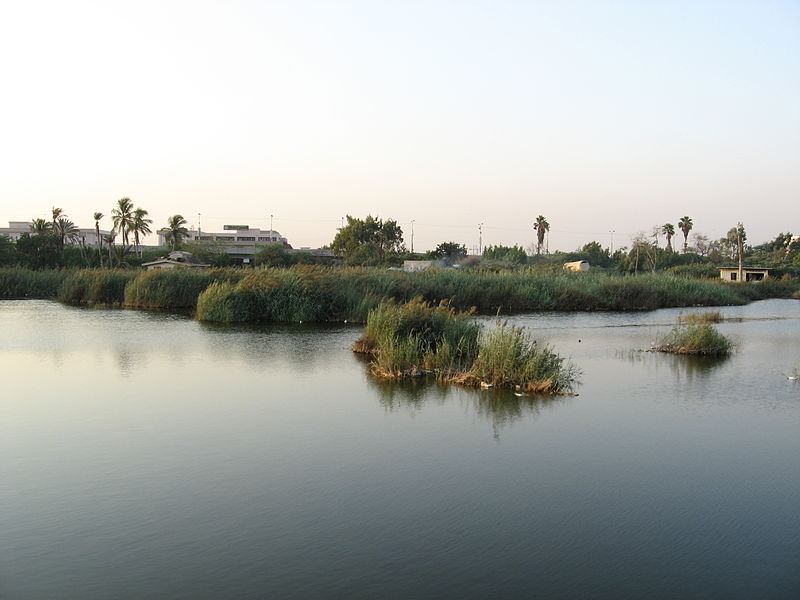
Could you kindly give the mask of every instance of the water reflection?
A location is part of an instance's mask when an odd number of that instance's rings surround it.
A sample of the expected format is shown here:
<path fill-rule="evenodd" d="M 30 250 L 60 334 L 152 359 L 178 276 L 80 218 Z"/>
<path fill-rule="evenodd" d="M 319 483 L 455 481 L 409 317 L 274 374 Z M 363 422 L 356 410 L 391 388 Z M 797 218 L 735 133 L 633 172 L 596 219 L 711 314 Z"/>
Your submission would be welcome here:
<path fill-rule="evenodd" d="M 542 410 L 562 405 L 569 400 L 570 396 L 523 395 L 519 396 L 508 390 L 480 390 L 458 386 L 441 382 L 429 377 L 422 377 L 409 380 L 395 381 L 376 378 L 366 372 L 368 386 L 376 391 L 380 404 L 390 413 L 405 410 L 413 414 L 420 412 L 428 404 L 441 405 L 452 399 L 456 399 L 470 412 L 488 421 L 492 427 L 494 437 L 499 440 L 502 429 L 521 419 L 535 419 L 541 414 Z"/>
<path fill-rule="evenodd" d="M 667 366 L 679 380 L 685 379 L 689 382 L 708 378 L 714 370 L 723 365 L 730 359 L 730 355 L 710 356 L 678 355 L 654 351 L 636 350 L 620 350 L 615 352 L 615 358 L 622 360 L 632 365 L 649 365 L 657 369 L 661 366 Z"/>

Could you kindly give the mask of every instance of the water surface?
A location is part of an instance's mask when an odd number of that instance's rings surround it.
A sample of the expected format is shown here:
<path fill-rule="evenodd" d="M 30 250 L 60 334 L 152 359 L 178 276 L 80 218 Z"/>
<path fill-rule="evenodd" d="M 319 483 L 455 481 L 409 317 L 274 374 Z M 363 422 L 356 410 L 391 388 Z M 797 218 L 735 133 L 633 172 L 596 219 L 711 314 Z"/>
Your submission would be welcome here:
<path fill-rule="evenodd" d="M 0 301 L 0 597 L 13 599 L 206 598 L 797 598 L 800 594 L 800 386 L 786 377 L 800 366 L 800 301 L 772 300 L 721 310 L 730 320 L 718 326 L 737 343 L 737 352 L 727 360 L 702 360 L 645 352 L 679 315 L 673 308 L 647 313 L 539 314 L 514 317 L 581 367 L 583 374 L 577 397 L 532 398 L 418 382 L 400 385 L 374 381 L 348 347 L 361 331 L 351 326 L 214 327 L 171 314 L 71 308 L 47 301 Z"/>

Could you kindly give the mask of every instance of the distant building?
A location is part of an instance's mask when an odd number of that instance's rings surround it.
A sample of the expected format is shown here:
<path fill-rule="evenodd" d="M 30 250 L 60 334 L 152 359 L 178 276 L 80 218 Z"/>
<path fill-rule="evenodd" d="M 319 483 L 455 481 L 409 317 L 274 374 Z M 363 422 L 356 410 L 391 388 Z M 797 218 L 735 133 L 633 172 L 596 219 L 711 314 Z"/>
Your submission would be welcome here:
<path fill-rule="evenodd" d="M 187 267 L 192 268 L 207 268 L 211 266 L 201 262 L 194 258 L 191 253 L 183 251 L 174 251 L 169 253 L 166 257 L 162 257 L 154 261 L 141 264 L 146 270 L 183 268 Z"/>
<path fill-rule="evenodd" d="M 223 232 L 210 232 L 194 229 L 190 229 L 184 239 L 189 242 L 216 242 L 228 247 L 263 246 L 273 244 L 281 244 L 289 246 L 288 240 L 276 231 L 272 230 L 263 230 L 245 225 L 223 225 Z M 159 246 L 166 246 L 169 228 L 158 229 Z"/>
<path fill-rule="evenodd" d="M 590 268 L 590 263 L 585 260 L 578 260 L 580 261 L 568 262 L 564 264 L 564 269 L 577 272 L 588 271 Z"/>
<path fill-rule="evenodd" d="M 97 240 L 96 230 L 93 228 L 78 228 L 76 241 L 69 243 L 72 245 L 82 245 L 90 247 L 99 247 L 103 236 L 111 234 L 106 230 L 100 229 L 101 240 Z M 6 236 L 10 239 L 15 242 L 25 233 L 32 233 L 31 227 L 32 223 L 30 221 L 16 222 L 11 221 L 6 229 L 5 227 L 0 228 L 0 236 Z"/>
<path fill-rule="evenodd" d="M 768 278 L 769 269 L 765 268 L 749 267 L 743 267 L 742 272 L 744 281 L 760 281 Z M 720 278 L 725 281 L 737 281 L 739 276 L 739 267 L 720 267 Z"/>

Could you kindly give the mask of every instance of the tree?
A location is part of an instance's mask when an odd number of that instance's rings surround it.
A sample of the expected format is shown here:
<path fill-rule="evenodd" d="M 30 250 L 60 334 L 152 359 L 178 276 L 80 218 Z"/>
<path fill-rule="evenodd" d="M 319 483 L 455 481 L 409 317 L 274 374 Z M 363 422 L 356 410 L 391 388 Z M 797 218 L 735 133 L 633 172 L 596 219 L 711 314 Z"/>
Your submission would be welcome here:
<path fill-rule="evenodd" d="M 148 211 L 142 208 L 136 208 L 133 213 L 131 228 L 131 230 L 134 234 L 135 248 L 135 252 L 141 256 L 139 245 L 140 235 L 144 236 L 150 234 L 151 232 L 149 225 L 152 224 L 152 220 L 147 218 Z"/>
<path fill-rule="evenodd" d="M 592 241 L 584 245 L 580 250 L 580 254 L 584 255 L 590 264 L 590 265 L 595 266 L 607 267 L 611 265 L 612 261 L 609 250 L 602 247 L 601 244 L 596 241 Z"/>
<path fill-rule="evenodd" d="M 339 229 L 331 245 L 331 249 L 336 253 L 342 255 L 349 264 L 382 264 L 403 250 L 403 239 L 402 230 L 393 219 L 383 220 L 369 215 L 363 220 L 347 215 L 347 224 Z"/>
<path fill-rule="evenodd" d="M 168 231 L 165 236 L 167 243 L 171 245 L 174 252 L 181 243 L 184 237 L 188 236 L 188 229 L 184 226 L 188 223 L 181 214 L 172 215 L 168 220 L 167 227 Z"/>
<path fill-rule="evenodd" d="M 113 268 L 113 258 L 112 249 L 117 233 L 113 229 L 110 233 L 103 236 L 103 241 L 105 241 L 107 246 L 108 254 L 109 268 Z"/>
<path fill-rule="evenodd" d="M 540 215 L 535 219 L 534 228 L 537 233 L 537 247 L 536 249 L 537 255 L 541 253 L 541 249 L 544 242 L 546 232 L 549 232 L 550 225 L 544 216 Z"/>
<path fill-rule="evenodd" d="M 15 245 L 8 236 L 0 235 L 0 266 L 6 266 L 14 264 L 17 260 L 16 253 L 16 249 Z"/>
<path fill-rule="evenodd" d="M 487 246 L 482 253 L 482 259 L 498 261 L 506 264 L 498 266 L 507 266 L 525 264 L 528 259 L 527 255 L 522 247 L 516 245 L 512 247 L 506 246 L 499 245 L 495 246 Z"/>
<path fill-rule="evenodd" d="M 103 213 L 99 212 L 94 212 L 93 217 L 95 222 L 96 236 L 98 248 L 98 252 L 100 267 L 103 268 L 102 245 L 102 240 L 100 234 L 99 224 L 100 220 L 104 217 Z"/>
<path fill-rule="evenodd" d="M 291 257 L 283 244 L 270 244 L 265 246 L 255 254 L 254 259 L 256 265 L 261 265 L 273 267 L 284 267 L 291 264 Z"/>
<path fill-rule="evenodd" d="M 429 255 L 432 258 L 445 261 L 448 264 L 453 264 L 457 262 L 461 259 L 467 256 L 467 249 L 463 244 L 459 244 L 455 242 L 443 242 L 438 245 L 435 250 L 430 252 Z"/>
<path fill-rule="evenodd" d="M 668 252 L 672 252 L 673 250 L 671 242 L 671 238 L 675 235 L 675 229 L 674 225 L 670 223 L 667 223 L 662 226 L 661 231 L 665 235 L 666 239 L 666 247 Z"/>
<path fill-rule="evenodd" d="M 53 233 L 55 236 L 61 249 L 68 243 L 73 243 L 77 241 L 79 236 L 79 230 L 72 221 L 64 216 L 58 218 L 53 227 Z"/>
<path fill-rule="evenodd" d="M 124 244 L 128 245 L 128 235 L 133 223 L 133 203 L 129 198 L 125 197 L 117 200 L 117 206 L 112 211 L 113 226 L 120 234 Z"/>
<path fill-rule="evenodd" d="M 682 232 L 684 236 L 684 252 L 688 251 L 687 250 L 688 244 L 688 237 L 689 233 L 693 227 L 692 218 L 685 216 L 680 219 L 678 223 L 678 227 Z"/>
<path fill-rule="evenodd" d="M 25 233 L 20 236 L 16 243 L 16 248 L 19 261 L 23 265 L 34 269 L 53 268 L 58 266 L 60 253 L 56 237 L 48 233 L 42 234 L 33 234 Z"/>
<path fill-rule="evenodd" d="M 53 228 L 53 224 L 41 218 L 34 218 L 29 226 L 32 233 L 36 235 L 44 235 L 52 233 Z"/>

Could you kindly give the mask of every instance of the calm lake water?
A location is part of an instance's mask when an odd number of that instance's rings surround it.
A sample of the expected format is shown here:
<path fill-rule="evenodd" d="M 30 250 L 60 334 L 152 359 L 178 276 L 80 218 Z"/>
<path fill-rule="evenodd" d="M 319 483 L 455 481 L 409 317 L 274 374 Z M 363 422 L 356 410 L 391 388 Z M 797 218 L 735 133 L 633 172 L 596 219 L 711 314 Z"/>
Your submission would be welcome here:
<path fill-rule="evenodd" d="M 181 316 L 130 311 L 77 309 L 46 301 L 0 301 L 0 599 L 254 598 L 760 598 L 800 598 L 800 382 L 787 379 L 800 365 L 800 301 L 774 300 L 721 309 L 724 316 L 743 320 L 718 325 L 739 347 L 728 360 L 701 360 L 644 352 L 675 321 L 678 309 L 639 313 L 522 315 L 511 320 L 531 328 L 584 370 L 578 397 L 533 398 L 429 384 L 397 385 L 375 382 L 349 348 L 362 329 L 348 326 L 217 327 Z"/>

